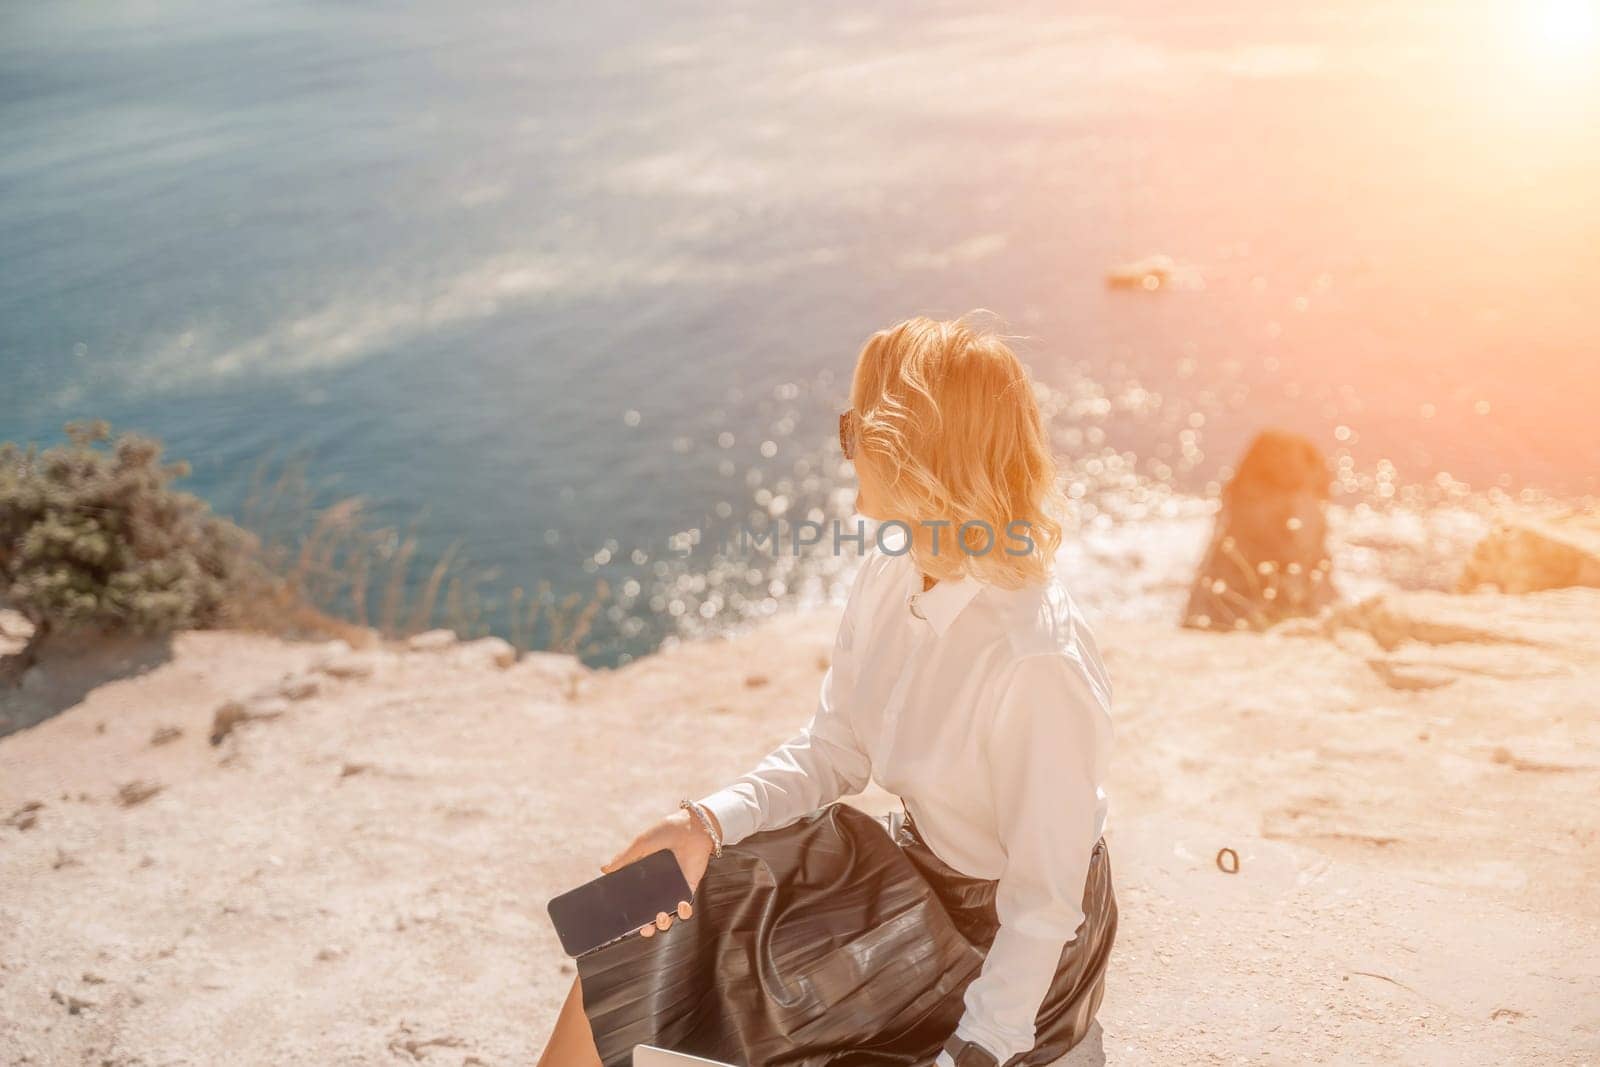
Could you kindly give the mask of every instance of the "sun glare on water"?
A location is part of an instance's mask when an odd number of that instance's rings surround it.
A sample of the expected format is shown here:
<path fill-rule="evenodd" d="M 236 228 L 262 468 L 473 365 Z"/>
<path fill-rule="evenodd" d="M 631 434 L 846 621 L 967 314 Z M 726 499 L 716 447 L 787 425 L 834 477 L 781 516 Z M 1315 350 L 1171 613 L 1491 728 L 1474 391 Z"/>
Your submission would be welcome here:
<path fill-rule="evenodd" d="M 1597 59 L 1597 43 L 1600 39 L 1596 24 L 1600 22 L 1597 0 L 1545 0 L 1541 3 L 1530 4 L 1525 10 L 1530 21 L 1528 37 L 1536 61 L 1580 68 L 1585 72 L 1592 69 Z"/>

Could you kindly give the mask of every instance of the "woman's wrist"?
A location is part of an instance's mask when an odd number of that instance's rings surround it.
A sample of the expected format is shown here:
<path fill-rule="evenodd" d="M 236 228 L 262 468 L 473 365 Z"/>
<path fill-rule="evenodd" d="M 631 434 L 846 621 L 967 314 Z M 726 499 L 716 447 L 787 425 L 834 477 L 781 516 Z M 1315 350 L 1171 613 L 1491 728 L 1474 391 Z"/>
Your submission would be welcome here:
<path fill-rule="evenodd" d="M 687 799 L 681 799 L 679 807 L 687 812 L 691 826 L 699 828 L 711 841 L 714 856 L 720 856 L 723 848 L 723 836 L 721 826 L 714 813 L 709 810 L 706 805 Z"/>
<path fill-rule="evenodd" d="M 710 807 L 704 804 L 699 804 L 699 809 L 706 817 L 714 831 L 714 840 L 719 842 L 723 840 L 725 832 L 717 815 Z"/>

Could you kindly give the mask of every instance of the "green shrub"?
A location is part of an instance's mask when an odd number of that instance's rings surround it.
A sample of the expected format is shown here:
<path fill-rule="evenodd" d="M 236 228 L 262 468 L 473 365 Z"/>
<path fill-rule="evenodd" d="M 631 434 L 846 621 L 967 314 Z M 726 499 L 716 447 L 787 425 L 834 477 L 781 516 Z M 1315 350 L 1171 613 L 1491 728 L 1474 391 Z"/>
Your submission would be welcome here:
<path fill-rule="evenodd" d="M 187 462 L 161 463 L 161 442 L 128 432 L 111 442 L 109 423 L 99 420 L 66 424 L 70 444 L 47 449 L 0 442 L 0 606 L 20 611 L 35 629 L 21 654 L 0 658 L 0 686 L 15 683 L 37 658 L 49 634 L 76 631 L 159 634 L 187 629 L 226 627 L 262 632 L 293 640 L 338 637 L 360 647 L 376 637 L 400 637 L 440 623 L 466 638 L 492 632 L 478 585 L 494 574 L 470 567 L 452 544 L 413 591 L 407 570 L 418 544 L 414 535 L 388 527 L 368 528 L 361 499 L 353 496 L 316 509 L 299 465 L 290 466 L 271 488 L 252 487 L 239 525 L 211 512 L 204 501 L 170 484 L 190 472 Z M 580 652 L 608 587 L 601 582 L 586 605 L 575 593 L 559 603 L 544 582 L 531 599 L 520 586 L 511 592 L 509 608 L 512 642 L 522 649 L 546 634 L 548 648 Z"/>
<path fill-rule="evenodd" d="M 186 461 L 162 465 L 160 442 L 127 432 L 108 445 L 111 427 L 103 420 L 66 425 L 71 444 L 45 449 L 0 443 L 0 600 L 33 622 L 36 640 L 53 631 L 92 628 L 107 632 L 157 633 L 228 623 L 250 588 L 264 587 L 255 536 L 213 513 L 203 501 L 170 485 L 190 472 Z"/>

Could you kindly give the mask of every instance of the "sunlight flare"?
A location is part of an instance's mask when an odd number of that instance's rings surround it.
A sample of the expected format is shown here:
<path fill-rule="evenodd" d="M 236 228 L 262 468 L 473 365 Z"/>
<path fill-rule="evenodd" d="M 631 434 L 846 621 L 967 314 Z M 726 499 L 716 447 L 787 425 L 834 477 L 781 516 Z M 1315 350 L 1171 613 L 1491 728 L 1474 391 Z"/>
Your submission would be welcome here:
<path fill-rule="evenodd" d="M 1597 47 L 1597 25 L 1600 21 L 1595 0 L 1547 0 L 1531 8 L 1530 42 L 1538 60 L 1580 65 L 1584 70 L 1592 67 L 1596 58 Z"/>

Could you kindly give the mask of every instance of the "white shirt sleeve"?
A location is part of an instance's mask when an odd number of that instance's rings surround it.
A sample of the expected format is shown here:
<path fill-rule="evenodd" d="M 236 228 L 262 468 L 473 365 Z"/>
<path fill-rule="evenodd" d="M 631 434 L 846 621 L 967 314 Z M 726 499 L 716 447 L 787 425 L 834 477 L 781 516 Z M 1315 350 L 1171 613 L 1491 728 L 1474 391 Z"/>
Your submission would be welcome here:
<path fill-rule="evenodd" d="M 998 830 L 1007 859 L 997 886 L 995 903 L 1000 926 L 978 977 L 967 988 L 956 1034 L 989 1050 L 1001 1064 L 1034 1045 L 1036 1016 L 1066 947 L 1083 921 L 1082 901 L 1097 830 L 1097 808 L 1110 756 L 1113 732 L 1108 693 L 1102 695 L 1079 660 L 1067 653 L 1030 654 L 1017 662 L 999 696 L 986 746 Z"/>
<path fill-rule="evenodd" d="M 871 566 L 871 561 L 864 562 L 852 586 L 834 643 L 830 665 L 821 683 L 818 706 L 812 720 L 795 735 L 766 755 L 755 767 L 725 787 L 699 800 L 715 814 L 723 830 L 723 844 L 731 845 L 753 833 L 786 824 L 837 799 L 864 789 L 871 776 L 871 761 L 850 723 L 849 709 L 855 687 L 854 618 L 856 603 Z"/>

